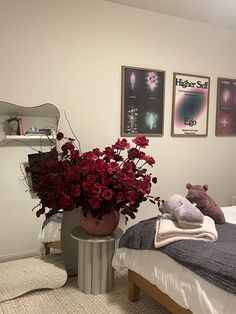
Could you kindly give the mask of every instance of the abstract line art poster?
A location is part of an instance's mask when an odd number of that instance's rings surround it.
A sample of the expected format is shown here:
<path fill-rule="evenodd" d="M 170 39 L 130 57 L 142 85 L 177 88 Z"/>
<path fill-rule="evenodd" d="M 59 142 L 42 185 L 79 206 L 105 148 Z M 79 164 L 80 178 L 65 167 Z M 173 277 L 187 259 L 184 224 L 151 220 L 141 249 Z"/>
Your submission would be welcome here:
<path fill-rule="evenodd" d="M 122 102 L 121 125 L 121 136 L 135 136 L 139 135 L 154 136 L 163 136 L 163 125 L 164 103 L 164 90 L 165 72 L 157 70 L 131 67 L 127 66 L 122 66 Z"/>
<path fill-rule="evenodd" d="M 236 136 L 236 79 L 218 78 L 217 83 L 217 105 L 216 128 L 216 136 Z"/>
<path fill-rule="evenodd" d="M 205 76 L 200 76 L 188 74 L 174 73 L 173 78 L 173 96 L 172 117 L 172 121 L 171 136 L 207 136 L 208 130 L 208 118 L 209 96 L 210 78 Z"/>

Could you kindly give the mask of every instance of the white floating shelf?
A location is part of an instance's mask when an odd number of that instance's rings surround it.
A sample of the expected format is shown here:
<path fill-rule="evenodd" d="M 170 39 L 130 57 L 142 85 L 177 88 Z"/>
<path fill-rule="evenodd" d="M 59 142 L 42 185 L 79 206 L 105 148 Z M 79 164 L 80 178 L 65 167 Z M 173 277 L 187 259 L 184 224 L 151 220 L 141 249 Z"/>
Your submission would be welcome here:
<path fill-rule="evenodd" d="M 55 136 L 36 135 L 6 135 L 5 139 L 8 141 L 14 140 L 25 141 L 44 141 L 49 140 L 47 141 L 54 140 L 52 141 L 56 140 Z"/>

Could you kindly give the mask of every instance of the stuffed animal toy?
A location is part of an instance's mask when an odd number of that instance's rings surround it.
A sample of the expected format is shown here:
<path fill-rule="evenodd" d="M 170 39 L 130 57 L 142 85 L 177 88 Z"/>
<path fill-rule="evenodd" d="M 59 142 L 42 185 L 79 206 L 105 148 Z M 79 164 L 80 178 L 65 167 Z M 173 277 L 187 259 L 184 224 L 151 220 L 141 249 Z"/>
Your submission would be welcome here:
<path fill-rule="evenodd" d="M 188 190 L 186 197 L 191 203 L 196 203 L 197 208 L 205 215 L 210 217 L 218 224 L 222 224 L 225 222 L 225 218 L 223 213 L 221 209 L 206 192 L 208 190 L 208 186 L 206 185 L 200 186 L 202 185 L 193 185 L 187 182 L 186 187 Z"/>
<path fill-rule="evenodd" d="M 183 196 L 178 194 L 174 194 L 174 195 L 169 196 L 164 203 L 160 210 L 162 214 L 162 218 L 177 221 L 179 227 L 186 229 L 187 228 L 197 228 L 201 226 L 202 225 L 204 216 L 198 208 L 184 197 Z"/>

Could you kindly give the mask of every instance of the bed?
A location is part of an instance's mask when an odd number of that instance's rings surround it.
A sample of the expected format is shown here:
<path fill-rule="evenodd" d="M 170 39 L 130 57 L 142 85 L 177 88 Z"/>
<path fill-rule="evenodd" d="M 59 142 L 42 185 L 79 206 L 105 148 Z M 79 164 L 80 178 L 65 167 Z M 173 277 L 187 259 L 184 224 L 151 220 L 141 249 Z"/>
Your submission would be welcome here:
<path fill-rule="evenodd" d="M 129 297 L 129 301 L 138 301 L 140 288 L 149 294 L 171 312 L 176 314 L 193 313 L 197 314 L 201 313 L 212 314 L 230 314 L 235 313 L 236 303 L 236 294 L 228 292 L 209 282 L 198 275 L 194 272 L 180 264 L 167 255 L 158 250 L 137 250 L 125 248 L 118 248 L 115 253 L 112 264 L 114 268 L 118 271 L 125 268 L 128 269 Z M 222 207 L 227 222 L 236 224 L 236 205 L 229 207 Z"/>

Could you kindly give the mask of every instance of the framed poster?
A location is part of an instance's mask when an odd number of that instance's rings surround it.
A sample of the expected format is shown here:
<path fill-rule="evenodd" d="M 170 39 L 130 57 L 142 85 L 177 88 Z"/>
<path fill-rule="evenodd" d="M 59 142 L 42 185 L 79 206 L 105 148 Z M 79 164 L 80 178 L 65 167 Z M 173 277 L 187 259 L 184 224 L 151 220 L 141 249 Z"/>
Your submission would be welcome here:
<path fill-rule="evenodd" d="M 188 74 L 174 73 L 173 78 L 173 94 L 172 117 L 172 121 L 171 136 L 207 136 L 208 130 L 208 119 L 209 97 L 210 78 L 205 76 L 200 76 Z"/>
<path fill-rule="evenodd" d="M 126 66 L 122 66 L 122 101 L 121 124 L 121 136 L 134 136 L 138 135 L 153 136 L 159 136 L 163 135 L 163 126 L 164 104 L 164 90 L 165 72 L 157 70 L 141 68 L 137 68 Z"/>
<path fill-rule="evenodd" d="M 218 78 L 217 81 L 217 102 L 216 125 L 216 136 L 236 136 L 236 79 Z"/>

